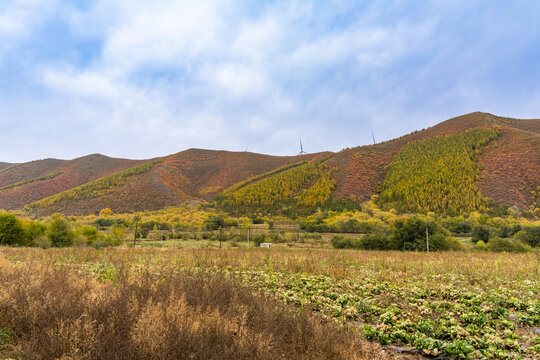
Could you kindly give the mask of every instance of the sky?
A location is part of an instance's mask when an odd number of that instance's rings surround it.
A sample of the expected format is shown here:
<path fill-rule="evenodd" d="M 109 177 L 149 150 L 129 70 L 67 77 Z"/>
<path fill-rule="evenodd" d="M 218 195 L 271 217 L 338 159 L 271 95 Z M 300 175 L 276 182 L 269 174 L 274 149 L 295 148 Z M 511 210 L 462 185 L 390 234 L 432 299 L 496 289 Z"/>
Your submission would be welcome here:
<path fill-rule="evenodd" d="M 475 110 L 516 118 L 540 118 L 540 2 L 518 0 L 344 1 L 122 0 L 0 0 L 0 162 L 21 162 L 52 157 L 69 159 L 93 153 L 139 159 L 167 155 L 191 148 L 200 148 L 258 152 L 277 155 L 297 155 L 300 137 L 306 152 L 331 151 L 372 143 L 372 130 L 377 141 L 387 140 Z"/>

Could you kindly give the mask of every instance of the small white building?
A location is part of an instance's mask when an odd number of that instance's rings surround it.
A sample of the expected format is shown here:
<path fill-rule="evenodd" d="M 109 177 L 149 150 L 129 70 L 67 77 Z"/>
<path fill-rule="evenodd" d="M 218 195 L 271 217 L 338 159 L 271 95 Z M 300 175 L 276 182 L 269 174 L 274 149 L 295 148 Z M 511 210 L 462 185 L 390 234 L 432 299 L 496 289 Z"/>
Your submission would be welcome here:
<path fill-rule="evenodd" d="M 260 247 L 264 248 L 268 248 L 272 247 L 273 244 L 271 243 L 262 243 L 261 242 Z"/>

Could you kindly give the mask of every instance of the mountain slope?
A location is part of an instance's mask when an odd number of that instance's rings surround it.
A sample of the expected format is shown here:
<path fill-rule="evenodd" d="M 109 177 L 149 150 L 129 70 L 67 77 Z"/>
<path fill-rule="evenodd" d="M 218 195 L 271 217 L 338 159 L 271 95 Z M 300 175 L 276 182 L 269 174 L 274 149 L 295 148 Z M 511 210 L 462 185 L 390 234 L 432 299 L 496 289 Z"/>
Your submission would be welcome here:
<path fill-rule="evenodd" d="M 104 176 L 112 174 L 129 168 L 142 162 L 138 160 L 117 159 L 98 154 L 94 154 L 71 160 L 45 159 L 17 165 L 0 172 L 0 208 L 9 209 L 20 209 L 31 203 L 92 181 Z"/>
<path fill-rule="evenodd" d="M 500 117 L 485 113 L 476 112 L 451 119 L 429 128 L 387 142 L 344 150 L 329 160 L 326 165 L 334 169 L 337 186 L 333 196 L 338 200 L 354 196 L 360 201 L 367 200 L 380 189 L 384 181 L 388 167 L 393 158 L 404 145 L 411 142 L 458 134 L 474 128 L 498 128 L 501 134 L 494 143 L 485 148 L 478 158 L 482 167 L 478 184 L 480 190 L 492 203 L 502 206 L 517 206 L 524 209 L 532 205 L 536 196 L 530 193 L 539 186 L 540 178 L 540 120 L 520 120 Z"/>
<path fill-rule="evenodd" d="M 2 162 L 0 162 L 0 170 L 2 170 L 11 166 L 14 165 L 14 164 Z"/>
<path fill-rule="evenodd" d="M 241 152 L 218 151 L 195 149 L 191 149 L 159 159 L 159 163 L 153 165 L 145 171 L 125 177 L 125 181 L 111 181 L 118 173 L 68 191 L 61 192 L 30 204 L 26 209 L 38 214 L 48 214 L 54 212 L 61 212 L 67 214 L 78 214 L 95 213 L 107 207 L 116 212 L 153 210 L 169 206 L 177 206 L 187 202 L 198 202 L 212 199 L 217 192 L 236 183 L 287 164 L 295 163 L 305 159 L 313 159 L 325 157 L 329 153 L 324 153 L 299 156 L 283 157 Z M 103 187 L 95 184 L 108 184 Z"/>
<path fill-rule="evenodd" d="M 450 208 L 450 198 L 455 213 L 466 203 L 466 211 L 484 208 L 487 204 L 528 209 L 537 205 L 540 188 L 540 120 L 520 120 L 500 117 L 485 113 L 476 112 L 450 119 L 427 129 L 421 130 L 384 143 L 347 149 L 335 154 L 328 152 L 298 156 L 273 156 L 252 153 L 191 149 L 153 160 L 135 160 L 117 159 L 95 154 L 72 160 L 47 159 L 21 164 L 8 164 L 0 170 L 0 209 L 26 209 L 36 214 L 59 212 L 67 214 L 82 214 L 95 213 L 107 207 L 116 212 L 150 210 L 217 199 L 219 204 L 234 210 L 243 207 L 252 209 L 265 208 L 274 211 L 295 208 L 316 208 L 322 206 L 330 199 L 354 199 L 360 203 L 380 193 L 379 205 L 385 207 L 416 202 L 415 195 L 423 198 L 416 206 L 440 212 Z M 447 145 L 451 135 L 461 137 L 472 129 L 496 130 L 497 136 L 479 144 L 457 141 L 458 147 Z M 461 156 L 466 156 L 452 166 L 448 163 Z M 412 191 L 407 184 L 421 186 Z M 466 193 L 469 199 L 458 198 Z M 424 150 L 410 152 L 415 148 Z"/>

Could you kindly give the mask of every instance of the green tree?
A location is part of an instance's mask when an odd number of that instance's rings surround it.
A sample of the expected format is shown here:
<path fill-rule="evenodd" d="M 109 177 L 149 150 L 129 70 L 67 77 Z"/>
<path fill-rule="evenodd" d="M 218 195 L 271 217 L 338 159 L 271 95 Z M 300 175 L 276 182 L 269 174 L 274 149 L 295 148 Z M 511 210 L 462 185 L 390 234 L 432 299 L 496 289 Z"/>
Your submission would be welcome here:
<path fill-rule="evenodd" d="M 46 229 L 47 229 L 46 225 L 40 222 L 26 220 L 22 222 L 22 226 L 24 230 L 25 234 L 25 241 L 26 245 L 34 245 L 36 240 L 45 235 Z"/>
<path fill-rule="evenodd" d="M 98 230 L 95 226 L 87 225 L 81 225 L 77 230 L 82 236 L 86 238 L 88 246 L 89 245 L 95 244 L 98 239 L 99 234 Z"/>
<path fill-rule="evenodd" d="M 426 228 L 428 232 L 430 241 L 430 250 L 447 250 L 455 248 L 456 244 L 452 241 L 448 231 L 436 222 L 429 219 L 424 219 L 416 216 L 405 218 L 398 218 L 390 224 L 389 233 L 390 231 L 389 240 L 393 249 L 400 250 L 427 251 Z"/>
<path fill-rule="evenodd" d="M 71 229 L 69 224 L 62 216 L 58 214 L 54 214 L 48 228 L 47 232 L 47 236 L 51 242 L 53 247 L 63 247 L 72 245 L 75 237 L 75 233 Z"/>
<path fill-rule="evenodd" d="M 0 214 L 0 245 L 25 245 L 25 233 L 22 226 L 21 222 L 14 215 L 10 214 Z"/>
<path fill-rule="evenodd" d="M 483 225 L 475 225 L 472 229 L 472 238 L 471 240 L 475 243 L 476 243 L 481 240 L 482 241 L 486 243 L 487 243 L 490 237 L 490 230 L 489 226 Z"/>
<path fill-rule="evenodd" d="M 539 247 L 540 245 L 540 226 L 529 226 L 518 232 L 514 235 L 514 239 L 518 241 L 522 241 L 523 243 L 527 244 L 532 247 Z"/>
<path fill-rule="evenodd" d="M 119 245 L 123 244 L 127 234 L 127 230 L 124 225 L 119 224 L 115 224 L 111 229 L 111 245 Z"/>

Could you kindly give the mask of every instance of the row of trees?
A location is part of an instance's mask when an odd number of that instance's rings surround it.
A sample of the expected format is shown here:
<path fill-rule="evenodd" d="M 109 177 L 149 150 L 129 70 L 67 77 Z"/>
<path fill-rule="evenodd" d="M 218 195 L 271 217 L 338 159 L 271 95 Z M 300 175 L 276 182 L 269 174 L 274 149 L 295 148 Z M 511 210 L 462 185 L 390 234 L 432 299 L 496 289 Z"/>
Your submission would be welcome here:
<path fill-rule="evenodd" d="M 354 239 L 341 236 L 333 236 L 332 245 L 336 248 L 351 248 L 371 250 L 392 250 L 427 251 L 427 238 L 429 234 L 429 251 L 450 250 L 458 250 L 463 249 L 463 244 L 458 240 L 452 237 L 450 232 L 442 227 L 438 222 L 433 219 L 416 216 L 401 217 L 394 220 L 386 227 L 377 229 L 360 238 Z M 540 248 L 540 226 L 524 226 L 511 237 L 491 236 L 488 227 L 484 225 L 475 225 L 472 230 L 473 234 L 472 241 L 475 249 L 487 251 L 526 252 L 530 252 Z"/>
<path fill-rule="evenodd" d="M 59 214 L 54 214 L 48 222 L 43 222 L 27 220 L 20 220 L 11 214 L 0 214 L 0 245 L 9 246 L 26 246 L 55 247 L 63 247 L 75 245 L 85 245 L 98 247 L 105 246 L 114 246 L 123 244 L 125 238 L 127 233 L 126 228 L 120 224 L 113 225 L 107 233 L 99 232 L 95 226 L 80 224 L 73 227 L 72 224 Z"/>
<path fill-rule="evenodd" d="M 450 236 L 450 233 L 436 222 L 432 220 L 415 216 L 406 218 L 399 218 L 392 222 L 386 231 L 366 235 L 358 239 L 352 239 L 341 236 L 334 236 L 332 240 L 333 247 L 338 248 L 353 248 L 371 250 L 392 250 L 415 251 L 427 251 L 428 244 L 427 237 L 429 233 L 429 251 L 454 250 L 458 250 L 462 249 L 462 244 Z"/>

